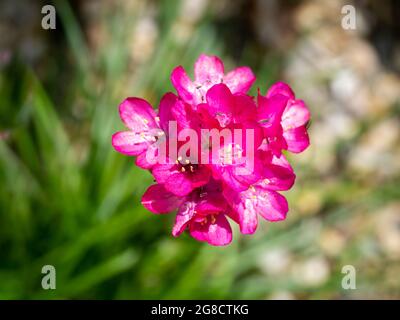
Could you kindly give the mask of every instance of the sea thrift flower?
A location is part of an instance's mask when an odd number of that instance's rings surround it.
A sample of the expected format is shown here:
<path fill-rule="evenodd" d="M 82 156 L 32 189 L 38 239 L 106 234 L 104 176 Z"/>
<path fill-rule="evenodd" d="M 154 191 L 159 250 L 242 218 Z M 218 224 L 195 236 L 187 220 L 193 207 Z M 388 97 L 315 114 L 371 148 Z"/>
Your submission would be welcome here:
<path fill-rule="evenodd" d="M 278 156 L 282 150 L 287 150 L 295 153 L 299 153 L 305 150 L 309 145 L 309 139 L 307 131 L 307 124 L 310 119 L 310 114 L 308 109 L 303 100 L 295 99 L 294 93 L 288 85 L 282 82 L 277 82 L 269 89 L 265 97 L 260 95 L 258 97 L 258 119 L 265 132 L 268 143 Z"/>
<path fill-rule="evenodd" d="M 200 188 L 198 188 L 190 194 L 184 197 L 179 197 L 166 190 L 163 185 L 159 184 L 150 186 L 142 197 L 142 204 L 150 211 L 157 214 L 161 214 L 178 209 L 175 222 L 172 233 L 176 237 L 180 235 L 185 229 L 189 229 L 191 236 L 200 241 L 204 241 L 214 245 L 226 245 L 230 243 L 232 239 L 232 233 L 230 225 L 225 215 L 229 209 L 227 204 L 222 195 L 222 187 L 217 181 L 210 181 L 210 183 Z"/>
<path fill-rule="evenodd" d="M 140 168 L 149 169 L 154 165 L 147 160 L 146 152 L 152 151 L 154 158 L 156 151 L 155 144 L 159 138 L 164 137 L 168 129 L 168 124 L 173 118 L 171 110 L 177 103 L 177 97 L 171 93 L 167 93 L 162 98 L 160 102 L 158 116 L 149 103 L 143 99 L 133 97 L 125 99 L 119 106 L 119 111 L 121 120 L 129 130 L 115 133 L 112 137 L 112 144 L 116 151 L 129 156 L 137 156 L 136 163 Z"/>
<path fill-rule="evenodd" d="M 156 113 L 148 102 L 139 98 L 128 98 L 122 102 L 119 107 L 120 117 L 126 127 L 131 130 L 125 131 L 121 131 L 114 134 L 112 138 L 112 144 L 117 151 L 126 155 L 135 156 L 139 155 L 147 150 L 148 146 L 155 141 L 154 139 L 154 135 L 151 131 L 160 127 L 156 120 Z"/>
<path fill-rule="evenodd" d="M 121 119 L 129 130 L 118 132 L 112 136 L 112 144 L 117 151 L 129 156 L 137 156 L 136 163 L 141 168 L 148 169 L 154 177 L 156 184 L 150 186 L 142 197 L 142 205 L 155 214 L 164 214 L 176 211 L 175 223 L 172 229 L 172 235 L 176 237 L 187 231 L 196 240 L 219 246 L 230 244 L 232 237 L 232 231 L 229 220 L 238 224 L 241 234 L 252 234 L 257 230 L 259 216 L 271 222 L 284 220 L 289 209 L 287 199 L 280 193 L 291 188 L 295 181 L 295 174 L 282 150 L 298 153 L 306 149 L 310 144 L 307 130 L 310 114 L 305 103 L 297 98 L 287 84 L 280 82 L 275 83 L 264 96 L 259 93 L 256 99 L 246 94 L 255 79 L 253 72 L 247 67 L 240 67 L 225 75 L 223 63 L 218 57 L 201 55 L 195 64 L 195 81 L 190 80 L 182 66 L 175 68 L 170 76 L 178 95 L 167 93 L 161 98 L 158 115 L 145 100 L 138 98 L 128 98 L 119 106 Z"/>
<path fill-rule="evenodd" d="M 269 221 L 285 220 L 288 209 L 288 204 L 286 198 L 276 191 L 284 191 L 290 189 L 294 183 L 295 179 L 295 174 L 287 161 L 283 155 L 279 159 L 274 156 L 269 164 L 266 160 L 263 169 L 262 178 L 254 184 L 250 186 L 247 190 L 239 192 L 228 187 L 224 188 L 224 196 L 232 208 L 231 217 L 239 224 L 241 232 L 245 234 L 251 234 L 255 232 L 258 224 L 258 215 Z M 260 154 L 259 157 L 266 157 Z"/>
<path fill-rule="evenodd" d="M 255 76 L 249 67 L 239 67 L 230 72 L 225 75 L 224 66 L 223 62 L 217 56 L 209 56 L 202 54 L 195 63 L 194 70 L 195 81 L 194 82 L 190 79 L 182 66 L 179 66 L 174 69 L 171 76 L 171 80 L 179 95 L 185 102 L 195 106 L 204 101 L 206 93 L 214 84 L 225 83 L 232 92 L 233 93 L 247 93 L 251 86 L 255 80 Z"/>
<path fill-rule="evenodd" d="M 209 180 L 211 176 L 211 172 L 209 168 L 203 165 L 190 163 L 189 159 L 183 159 L 179 157 L 174 164 L 156 164 L 153 168 L 152 172 L 157 182 L 164 185 L 165 189 L 179 196 L 184 196 L 188 194 L 193 190 L 206 184 Z"/>

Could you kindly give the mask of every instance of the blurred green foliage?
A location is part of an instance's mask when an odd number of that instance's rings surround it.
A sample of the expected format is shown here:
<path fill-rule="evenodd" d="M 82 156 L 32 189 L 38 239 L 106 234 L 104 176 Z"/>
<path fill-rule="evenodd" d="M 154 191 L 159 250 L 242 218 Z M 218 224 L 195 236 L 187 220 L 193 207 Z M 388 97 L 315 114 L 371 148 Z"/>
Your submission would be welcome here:
<path fill-rule="evenodd" d="M 286 291 L 308 298 L 346 297 L 349 293 L 341 289 L 341 266 L 349 262 L 359 263 L 359 286 L 364 293 L 374 290 L 392 295 L 397 293 L 397 287 L 389 287 L 380 277 L 384 271 L 367 262 L 363 266 L 365 238 L 353 238 L 338 257 L 329 258 L 330 272 L 328 280 L 315 287 L 299 283 L 289 274 L 277 277 L 264 274 L 260 268 L 260 258 L 265 252 L 282 247 L 291 252 L 300 260 L 322 252 L 317 241 L 322 228 L 346 224 L 355 212 L 362 211 L 367 215 L 387 201 L 400 198 L 398 180 L 378 188 L 360 186 L 345 177 L 337 184 L 324 186 L 310 168 L 295 165 L 299 173 L 298 185 L 289 195 L 291 208 L 303 188 L 318 188 L 323 202 L 323 215 L 320 220 L 312 216 L 299 217 L 294 210 L 286 221 L 275 225 L 263 222 L 255 236 L 241 237 L 235 228 L 234 242 L 229 247 L 215 248 L 195 241 L 185 234 L 176 240 L 170 233 L 174 215 L 154 216 L 140 205 L 140 197 L 152 180 L 151 175 L 134 166 L 133 160 L 116 153 L 109 142 L 112 133 L 123 128 L 117 113 L 117 105 L 127 94 L 146 96 L 155 106 L 163 93 L 172 89 L 169 79 L 170 71 L 179 63 L 189 70 L 199 54 L 203 52 L 221 55 L 227 62 L 227 68 L 235 66 L 207 16 L 196 28 L 187 43 L 176 42 L 172 26 L 176 12 L 170 1 L 160 1 L 159 6 L 160 35 L 152 58 L 136 69 L 134 78 L 129 77 L 129 41 L 126 34 L 139 16 L 127 16 L 120 12 L 108 16 L 107 25 L 113 35 L 110 45 L 103 47 L 95 57 L 91 54 L 76 18 L 67 1 L 55 1 L 68 44 L 66 55 L 71 63 L 69 77 L 40 80 L 36 72 L 17 57 L 0 73 L 0 128 L 5 138 L 0 141 L 0 299 L 74 299 L 85 298 L 142 299 L 233 298 L 264 298 L 275 292 Z M 269 54 L 262 59 L 254 59 L 254 51 L 243 52 L 241 64 L 251 65 L 258 77 L 257 86 L 261 87 L 277 78 L 281 57 Z M 46 291 L 41 288 L 41 267 L 47 264 L 54 265 L 57 272 L 57 289 Z M 43 85 L 53 88 L 56 82 L 60 91 L 48 90 Z M 50 92 L 63 92 L 52 96 Z"/>

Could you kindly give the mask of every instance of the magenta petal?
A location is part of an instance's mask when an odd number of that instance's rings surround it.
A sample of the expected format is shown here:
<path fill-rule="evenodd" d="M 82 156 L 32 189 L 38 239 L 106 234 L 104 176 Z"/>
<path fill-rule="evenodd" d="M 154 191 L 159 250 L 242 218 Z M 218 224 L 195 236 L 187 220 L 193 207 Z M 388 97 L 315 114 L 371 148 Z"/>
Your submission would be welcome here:
<path fill-rule="evenodd" d="M 208 105 L 208 111 L 211 116 L 217 119 L 221 127 L 226 127 L 230 123 L 232 119 L 232 115 L 234 104 L 234 100 L 233 96 L 226 85 L 222 84 L 216 84 L 212 88 L 208 90 L 206 97 Z"/>
<path fill-rule="evenodd" d="M 310 113 L 307 107 L 304 102 L 305 101 L 299 100 L 290 100 L 283 114 L 282 119 L 282 126 L 284 130 L 288 130 L 294 128 L 304 125 L 309 121 L 310 117 Z"/>
<path fill-rule="evenodd" d="M 275 123 L 280 125 L 282 115 L 286 107 L 288 101 L 287 97 L 283 95 L 278 94 L 268 98 L 266 98 L 260 95 L 258 97 L 258 106 L 259 104 L 258 113 L 258 118 L 260 125 L 267 128 L 271 127 Z"/>
<path fill-rule="evenodd" d="M 178 196 L 185 196 L 189 194 L 194 188 L 189 176 L 186 174 L 180 172 L 176 172 L 169 176 L 165 182 L 165 188 L 169 191 Z"/>
<path fill-rule="evenodd" d="M 178 129 L 179 130 L 181 130 L 187 128 L 191 128 L 193 129 L 199 127 L 199 125 L 198 114 L 192 110 L 191 106 L 187 104 L 180 100 L 177 100 L 175 104 L 173 106 L 171 111 L 175 120 L 177 121 Z"/>
<path fill-rule="evenodd" d="M 257 122 L 253 121 L 246 121 L 243 119 L 240 124 L 240 128 L 242 131 L 242 141 L 236 142 L 234 143 L 238 143 L 243 151 L 243 156 L 247 156 L 248 151 L 250 156 L 255 154 L 255 153 L 261 145 L 263 141 L 264 137 L 264 130 Z M 249 141 L 252 141 L 253 145 L 247 146 L 247 138 L 249 138 Z"/>
<path fill-rule="evenodd" d="M 172 110 L 177 102 L 178 98 L 172 93 L 166 93 L 161 99 L 159 107 L 159 111 L 160 125 L 161 129 L 165 132 L 168 132 L 169 122 L 175 120 L 173 114 Z"/>
<path fill-rule="evenodd" d="M 255 75 L 249 67 L 238 67 L 232 71 L 227 74 L 224 78 L 224 83 L 228 86 L 232 93 L 247 93 L 250 88 L 256 79 Z"/>
<path fill-rule="evenodd" d="M 216 215 L 216 219 L 215 223 L 210 223 L 209 229 L 208 232 L 208 243 L 217 246 L 221 246 L 228 245 L 232 240 L 232 232 L 231 227 L 226 217 L 222 214 L 220 214 Z"/>
<path fill-rule="evenodd" d="M 182 99 L 186 102 L 190 104 L 194 102 L 195 102 L 196 88 L 196 87 L 191 80 L 187 75 L 183 67 L 181 66 L 177 66 L 173 71 L 171 75 L 171 81 L 177 92 Z"/>
<path fill-rule="evenodd" d="M 300 127 L 284 131 L 283 136 L 285 139 L 287 143 L 287 150 L 294 153 L 299 153 L 305 150 L 310 144 L 309 137 L 308 135 L 306 126 L 302 126 Z"/>
<path fill-rule="evenodd" d="M 258 169 L 252 169 L 254 170 L 248 169 L 248 174 L 239 174 L 235 173 L 235 169 L 232 168 L 231 174 L 232 174 L 234 179 L 242 186 L 246 189 L 251 185 L 257 182 L 260 178 L 260 174 Z M 242 169 L 247 170 L 244 166 Z M 242 191 L 242 188 L 238 189 Z"/>
<path fill-rule="evenodd" d="M 214 56 L 209 56 L 201 54 L 195 63 L 194 67 L 195 81 L 201 85 L 206 85 L 211 82 L 212 83 L 219 83 L 223 80 L 224 76 L 224 66 L 222 61 L 218 57 Z"/>
<path fill-rule="evenodd" d="M 212 166 L 213 176 L 216 179 L 221 180 L 227 185 L 231 188 L 238 192 L 246 190 L 248 186 L 245 182 L 244 184 L 235 179 L 235 177 L 230 167 L 227 168 L 219 166 Z"/>
<path fill-rule="evenodd" d="M 146 150 L 137 156 L 137 157 L 135 162 L 137 166 L 143 169 L 149 169 L 153 168 L 153 166 L 157 164 L 158 160 L 158 146 L 155 144 L 149 144 Z"/>
<path fill-rule="evenodd" d="M 227 204 L 225 200 L 220 193 L 216 193 L 212 194 L 209 194 L 205 196 L 203 201 L 200 199 L 198 203 L 197 202 L 196 211 L 200 214 L 205 215 L 217 212 L 224 212 L 227 206 Z"/>
<path fill-rule="evenodd" d="M 231 227 L 226 217 L 222 214 L 218 214 L 211 216 L 206 216 L 206 220 L 204 224 L 202 224 L 199 222 L 195 222 L 191 223 L 190 228 L 190 232 L 191 236 L 197 240 L 201 241 L 205 241 L 212 245 L 217 246 L 221 246 L 228 245 L 232 240 L 232 232 Z"/>
<path fill-rule="evenodd" d="M 286 158 L 282 153 L 280 156 L 280 157 L 273 156 L 270 161 L 271 161 L 272 164 L 283 167 L 293 172 L 294 171 L 290 164 Z"/>
<path fill-rule="evenodd" d="M 172 164 L 158 164 L 154 165 L 152 169 L 152 173 L 157 182 L 161 184 L 164 184 L 170 176 L 174 174 L 180 172 L 176 169 L 179 167 L 175 164 L 170 163 Z"/>
<path fill-rule="evenodd" d="M 211 172 L 209 168 L 208 170 L 208 167 L 204 165 L 199 165 L 196 170 L 192 173 L 190 175 L 190 179 L 192 183 L 194 188 L 196 188 L 200 187 L 204 185 L 209 181 L 211 176 Z"/>
<path fill-rule="evenodd" d="M 176 237 L 180 235 L 185 229 L 190 220 L 191 220 L 196 212 L 195 207 L 196 209 L 196 204 L 190 201 L 186 201 L 180 206 L 177 214 L 175 219 L 175 223 L 172 232 L 173 236 Z"/>
<path fill-rule="evenodd" d="M 112 137 L 112 144 L 116 151 L 126 155 L 133 156 L 139 155 L 147 149 L 148 143 L 146 139 L 134 132 L 130 131 L 123 131 L 115 133 Z"/>
<path fill-rule="evenodd" d="M 219 127 L 219 123 L 215 116 L 210 114 L 209 109 L 209 105 L 206 103 L 202 103 L 197 105 L 197 112 L 199 120 L 202 124 L 202 128 L 208 129 L 217 128 Z"/>
<path fill-rule="evenodd" d="M 295 177 L 294 171 L 285 167 L 271 164 L 264 167 L 262 180 L 256 184 L 263 188 L 270 190 L 280 191 L 289 190 L 293 185 L 295 181 Z"/>
<path fill-rule="evenodd" d="M 151 212 L 159 214 L 168 213 L 177 209 L 182 202 L 182 199 L 174 195 L 166 190 L 163 185 L 156 184 L 150 186 L 143 195 L 141 202 L 143 206 Z"/>
<path fill-rule="evenodd" d="M 207 242 L 208 236 L 208 224 L 204 225 L 203 225 L 197 222 L 193 222 L 189 227 L 189 230 L 192 237 L 199 241 L 203 242 Z"/>
<path fill-rule="evenodd" d="M 223 181 L 231 188 L 238 192 L 244 191 L 248 189 L 250 185 L 256 183 L 261 177 L 263 170 L 263 164 L 256 158 L 254 158 L 253 166 L 250 166 L 250 163 L 246 161 L 240 165 L 232 166 L 213 166 L 213 170 L 217 178 L 221 179 Z"/>
<path fill-rule="evenodd" d="M 285 197 L 278 193 L 278 192 L 259 189 L 257 188 L 255 193 L 256 209 L 259 214 L 264 218 L 269 221 L 275 221 L 284 220 L 288 211 L 288 203 Z"/>
<path fill-rule="evenodd" d="M 290 87 L 290 86 L 283 82 L 277 82 L 271 86 L 266 95 L 267 98 L 269 98 L 273 96 L 278 94 L 283 95 L 291 99 L 294 99 L 295 97 L 294 93 Z"/>
<path fill-rule="evenodd" d="M 244 201 L 243 208 L 241 208 L 238 212 L 240 230 L 242 234 L 252 234 L 256 231 L 258 224 L 258 217 L 251 199 L 245 199 Z"/>
<path fill-rule="evenodd" d="M 233 107 L 234 119 L 235 123 L 241 123 L 247 121 L 252 121 L 257 120 L 257 109 L 252 97 L 249 96 L 244 94 L 235 94 L 234 97 L 234 109 Z"/>
<path fill-rule="evenodd" d="M 254 199 L 250 196 L 248 192 L 243 192 L 239 193 L 236 191 L 229 188 L 224 189 L 224 196 L 232 208 L 232 212 L 229 213 L 229 216 L 235 221 L 239 223 L 240 230 L 242 234 L 252 234 L 256 231 L 258 224 L 258 219 Z"/>
<path fill-rule="evenodd" d="M 149 162 L 148 161 L 146 156 L 146 152 L 142 152 L 142 153 L 138 155 L 135 161 L 135 164 L 139 167 L 143 169 L 151 169 L 153 166 L 153 164 Z"/>
<path fill-rule="evenodd" d="M 144 99 L 131 97 L 124 100 L 119 106 L 120 117 L 126 126 L 134 132 L 138 133 L 145 132 L 158 127 L 155 119 L 156 113 L 148 102 Z"/>

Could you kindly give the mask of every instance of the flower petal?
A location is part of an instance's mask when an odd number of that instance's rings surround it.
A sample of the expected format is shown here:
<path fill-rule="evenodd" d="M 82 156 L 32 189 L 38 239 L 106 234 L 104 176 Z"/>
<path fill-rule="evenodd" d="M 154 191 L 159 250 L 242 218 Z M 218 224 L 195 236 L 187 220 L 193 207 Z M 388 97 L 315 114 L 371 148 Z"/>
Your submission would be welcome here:
<path fill-rule="evenodd" d="M 257 185 L 268 190 L 272 190 L 279 191 L 289 190 L 293 185 L 295 181 L 295 175 L 293 170 L 278 165 L 270 164 L 264 167 L 262 179 Z"/>
<path fill-rule="evenodd" d="M 185 196 L 189 194 L 194 188 L 194 187 L 190 179 L 189 175 L 185 174 L 186 173 L 176 172 L 178 173 L 174 173 L 167 178 L 165 182 L 165 188 L 172 193 L 178 196 Z"/>
<path fill-rule="evenodd" d="M 295 95 L 289 85 L 283 82 L 277 82 L 271 86 L 266 95 L 267 98 L 269 98 L 273 96 L 278 94 L 286 96 L 291 99 L 295 99 Z"/>
<path fill-rule="evenodd" d="M 211 116 L 217 119 L 221 127 L 226 127 L 232 120 L 233 113 L 234 100 L 233 96 L 225 84 L 216 84 L 208 90 L 206 97 L 208 105 L 208 111 Z"/>
<path fill-rule="evenodd" d="M 179 208 L 178 212 L 175 219 L 175 223 L 172 232 L 173 236 L 176 237 L 180 235 L 185 229 L 190 220 L 192 219 L 196 212 L 195 207 L 196 209 L 196 203 L 191 201 L 185 201 Z"/>
<path fill-rule="evenodd" d="M 283 136 L 285 139 L 287 143 L 287 150 L 294 153 L 299 153 L 305 150 L 310 144 L 309 136 L 308 135 L 306 126 L 302 126 L 300 127 L 284 131 Z"/>
<path fill-rule="evenodd" d="M 161 99 L 159 106 L 159 111 L 160 125 L 161 129 L 165 132 L 168 132 L 169 122 L 175 120 L 173 115 L 172 110 L 178 99 L 173 93 L 166 93 Z"/>
<path fill-rule="evenodd" d="M 244 94 L 236 94 L 235 93 L 234 98 L 233 116 L 235 123 L 241 123 L 247 121 L 252 121 L 257 120 L 257 109 L 252 97 L 249 96 Z"/>
<path fill-rule="evenodd" d="M 152 169 L 152 173 L 154 177 L 159 184 L 164 184 L 170 176 L 174 174 L 179 172 L 178 170 L 178 166 L 174 163 L 169 163 L 165 164 L 158 164 L 154 165 Z"/>
<path fill-rule="evenodd" d="M 115 133 L 112 137 L 112 144 L 115 150 L 123 154 L 131 156 L 135 156 L 140 154 L 146 150 L 148 145 L 147 139 L 143 137 L 134 132 L 130 131 L 123 131 Z"/>
<path fill-rule="evenodd" d="M 156 114 L 150 104 L 146 100 L 139 98 L 131 97 L 124 100 L 119 106 L 119 111 L 121 119 L 128 128 L 137 133 L 145 132 L 158 127 L 155 118 Z"/>
<path fill-rule="evenodd" d="M 174 118 L 177 122 L 178 127 L 178 131 L 187 128 L 196 129 L 200 127 L 200 119 L 198 113 L 193 110 L 191 106 L 185 103 L 181 100 L 177 100 L 175 104 L 173 106 L 171 110 L 172 113 Z"/>
<path fill-rule="evenodd" d="M 147 161 L 146 152 L 142 152 L 136 157 L 135 164 L 139 167 L 143 169 L 151 169 L 153 166 L 153 164 Z"/>
<path fill-rule="evenodd" d="M 259 214 L 266 219 L 270 221 L 275 221 L 284 220 L 288 211 L 288 204 L 285 197 L 274 191 L 266 190 L 257 186 L 253 186 L 246 191 L 238 193 L 231 189 L 227 188 L 224 191 L 224 196 L 236 214 L 231 214 L 235 221 L 239 221 L 240 231 L 244 234 L 250 234 L 255 232 L 258 222 L 257 216 Z"/>
<path fill-rule="evenodd" d="M 224 212 L 227 206 L 226 200 L 224 198 L 221 194 L 222 193 L 214 193 L 210 194 L 204 193 L 206 194 L 200 194 L 200 200 L 199 198 L 196 206 L 196 210 L 199 214 L 204 215 L 221 212 Z"/>
<path fill-rule="evenodd" d="M 190 179 L 194 189 L 202 186 L 206 184 L 210 179 L 211 175 L 211 171 L 210 170 L 207 166 L 203 165 L 198 165 L 194 172 L 190 174 Z"/>
<path fill-rule="evenodd" d="M 282 115 L 286 107 L 288 100 L 287 96 L 282 95 L 278 94 L 268 98 L 258 95 L 258 120 L 261 126 L 267 129 L 271 128 L 270 131 L 274 130 L 274 134 L 281 126 L 281 121 Z"/>
<path fill-rule="evenodd" d="M 264 190 L 260 188 L 256 188 L 256 190 L 254 194 L 255 204 L 256 211 L 264 218 L 269 221 L 277 221 L 284 220 L 288 211 L 288 203 L 285 197 L 277 192 Z"/>
<path fill-rule="evenodd" d="M 294 171 L 290 164 L 286 158 L 282 153 L 279 157 L 275 156 L 274 156 L 270 159 L 272 164 L 283 167 L 293 172 Z"/>
<path fill-rule="evenodd" d="M 177 209 L 182 202 L 182 199 L 174 195 L 166 190 L 163 185 L 159 184 L 155 184 L 150 186 L 143 195 L 141 202 L 144 207 L 150 211 L 154 213 L 159 214 L 168 213 Z"/>
<path fill-rule="evenodd" d="M 196 87 L 195 85 L 188 76 L 182 66 L 177 66 L 173 71 L 171 75 L 171 81 L 173 85 L 177 91 L 178 94 L 185 102 L 190 104 L 196 102 Z"/>
<path fill-rule="evenodd" d="M 258 224 L 258 219 L 254 201 L 254 199 L 250 197 L 249 193 L 245 191 L 240 193 L 230 188 L 225 188 L 223 194 L 226 199 L 232 208 L 232 212 L 228 213 L 230 217 L 239 224 L 240 230 L 242 234 L 252 234 L 256 231 Z"/>
<path fill-rule="evenodd" d="M 310 114 L 309 110 L 305 104 L 303 100 L 289 100 L 288 104 L 282 116 L 282 126 L 284 130 L 288 130 L 294 128 L 304 125 L 308 122 L 310 118 Z"/>
<path fill-rule="evenodd" d="M 218 57 L 214 56 L 209 56 L 201 54 L 195 63 L 194 68 L 195 81 L 202 85 L 206 85 L 210 83 L 210 82 L 214 84 L 219 83 L 223 80 L 224 76 L 224 66 L 222 61 Z"/>
<path fill-rule="evenodd" d="M 228 87 L 232 93 L 247 93 L 250 88 L 256 79 L 255 75 L 249 67 L 238 67 L 227 74 L 224 78 L 224 82 Z"/>
<path fill-rule="evenodd" d="M 214 215 L 206 216 L 203 223 L 199 222 L 194 222 L 190 224 L 190 233 L 192 237 L 198 240 L 207 242 L 212 245 L 217 246 L 221 246 L 228 245 L 232 240 L 232 232 L 231 227 L 229 223 L 224 214 L 218 214 Z"/>
<path fill-rule="evenodd" d="M 136 159 L 135 164 L 139 167 L 143 169 L 152 169 L 155 164 L 157 164 L 159 151 L 158 146 L 158 145 L 154 143 L 155 144 L 149 144 L 146 150 L 137 156 Z"/>

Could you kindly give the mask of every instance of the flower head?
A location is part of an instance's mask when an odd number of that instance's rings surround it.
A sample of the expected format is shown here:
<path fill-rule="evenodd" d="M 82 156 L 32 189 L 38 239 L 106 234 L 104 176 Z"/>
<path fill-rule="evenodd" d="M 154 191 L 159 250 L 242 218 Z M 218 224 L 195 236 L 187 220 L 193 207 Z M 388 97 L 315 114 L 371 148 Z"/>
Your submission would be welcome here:
<path fill-rule="evenodd" d="M 218 246 L 230 244 L 232 237 L 232 231 L 229 220 L 239 225 L 242 234 L 251 234 L 256 231 L 259 216 L 271 222 L 285 220 L 288 210 L 288 202 L 281 192 L 288 190 L 293 186 L 296 176 L 283 151 L 298 153 L 304 151 L 310 144 L 307 129 L 310 114 L 305 102 L 296 98 L 291 88 L 283 82 L 276 82 L 264 96 L 259 93 L 256 99 L 246 93 L 255 80 L 253 72 L 247 67 L 241 67 L 225 74 L 223 62 L 217 57 L 201 55 L 194 65 L 194 82 L 189 78 L 181 65 L 173 70 L 171 80 L 179 95 L 167 93 L 161 98 L 158 113 L 145 100 L 138 98 L 128 98 L 120 104 L 120 117 L 129 130 L 118 132 L 112 136 L 112 144 L 117 151 L 130 156 L 137 156 L 136 165 L 151 172 L 156 182 L 147 189 L 142 198 L 142 205 L 153 213 L 162 214 L 176 211 L 175 223 L 172 230 L 173 236 L 177 237 L 187 230 L 190 235 L 197 240 Z"/>

